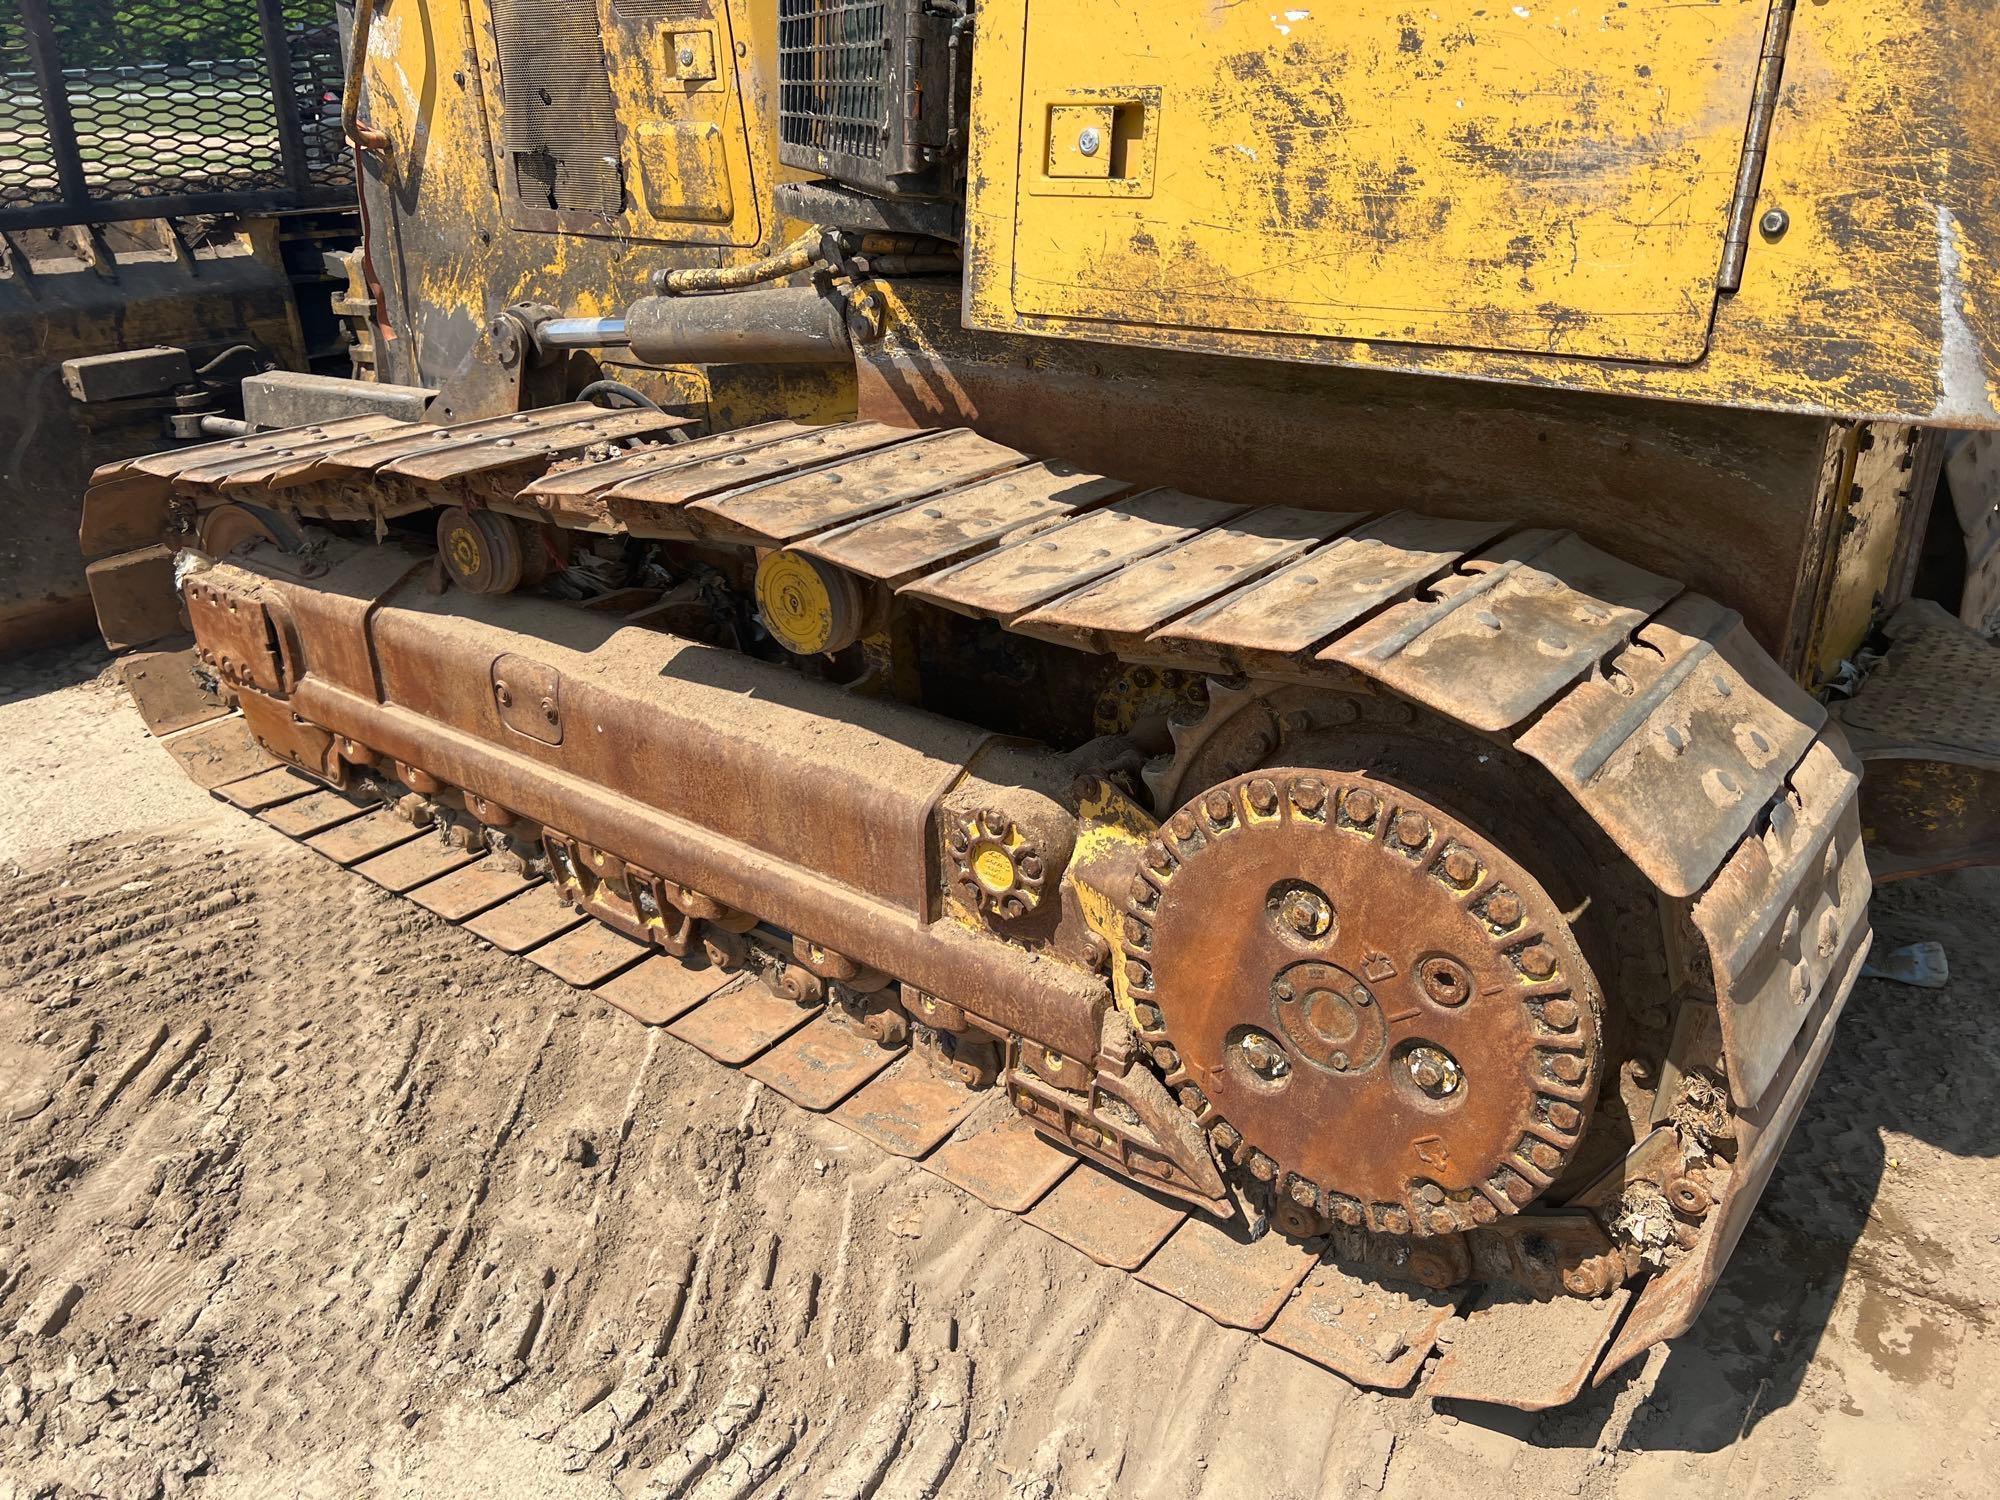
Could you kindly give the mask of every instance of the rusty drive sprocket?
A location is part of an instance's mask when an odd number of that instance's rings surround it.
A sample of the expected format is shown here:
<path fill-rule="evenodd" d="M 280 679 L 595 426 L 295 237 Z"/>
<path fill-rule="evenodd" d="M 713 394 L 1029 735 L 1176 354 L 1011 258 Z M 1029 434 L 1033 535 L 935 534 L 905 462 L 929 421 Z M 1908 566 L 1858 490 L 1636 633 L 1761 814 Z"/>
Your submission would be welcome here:
<path fill-rule="evenodd" d="M 1579 1141 L 1596 1093 L 1600 1051 L 1598 989 L 1562 916 L 1534 879 L 1478 833 L 1402 788 L 1366 774 L 1271 768 L 1239 776 L 1206 790 L 1174 815 L 1146 851 L 1126 902 L 1126 975 L 1137 1023 L 1175 1087 L 1224 1150 L 1272 1189 L 1281 1204 L 1314 1216 L 1395 1234 L 1444 1235 L 1521 1210 L 1553 1183 Z"/>

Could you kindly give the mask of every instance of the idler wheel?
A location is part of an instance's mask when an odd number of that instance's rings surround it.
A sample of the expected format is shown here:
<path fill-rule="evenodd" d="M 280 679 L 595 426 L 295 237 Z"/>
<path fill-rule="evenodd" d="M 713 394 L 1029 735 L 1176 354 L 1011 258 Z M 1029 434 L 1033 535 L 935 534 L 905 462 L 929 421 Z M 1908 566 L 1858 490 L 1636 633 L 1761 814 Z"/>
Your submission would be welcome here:
<path fill-rule="evenodd" d="M 1298 1223 L 1324 1218 L 1395 1234 L 1450 1235 L 1524 1208 L 1553 1183 L 1577 1146 L 1595 1095 L 1600 1062 L 1599 991 L 1566 922 L 1538 882 L 1481 834 L 1405 789 L 1365 775 L 1267 769 L 1215 785 L 1173 815 L 1145 855 L 1126 904 L 1126 974 L 1146 1038 L 1176 1063 L 1169 1081 L 1233 1158 L 1272 1189 Z"/>

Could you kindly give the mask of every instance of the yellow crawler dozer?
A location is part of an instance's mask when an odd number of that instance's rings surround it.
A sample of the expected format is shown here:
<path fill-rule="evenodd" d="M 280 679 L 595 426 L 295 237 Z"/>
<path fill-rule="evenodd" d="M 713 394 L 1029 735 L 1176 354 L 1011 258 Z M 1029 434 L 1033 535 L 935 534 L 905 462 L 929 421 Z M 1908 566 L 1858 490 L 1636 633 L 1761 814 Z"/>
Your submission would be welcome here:
<path fill-rule="evenodd" d="M 1696 1318 L 1797 1120 L 1869 944 L 1870 879 L 1992 857 L 2000 845 L 2000 736 L 1975 547 L 1953 544 L 2000 427 L 2000 233 L 1990 32 L 1969 0 L 1848 7 L 1741 0 L 1658 8 L 1117 6 L 1095 0 L 474 0 L 462 9 L 360 0 L 344 116 L 358 152 L 376 381 L 292 382 L 289 423 L 100 469 L 86 498 L 83 541 L 107 638 L 140 647 L 141 704 L 196 775 L 281 830 L 1116 1267 L 1361 1384 L 1536 1407 L 1562 1403 Z M 1939 693 L 1973 706 L 1940 742 Z"/>

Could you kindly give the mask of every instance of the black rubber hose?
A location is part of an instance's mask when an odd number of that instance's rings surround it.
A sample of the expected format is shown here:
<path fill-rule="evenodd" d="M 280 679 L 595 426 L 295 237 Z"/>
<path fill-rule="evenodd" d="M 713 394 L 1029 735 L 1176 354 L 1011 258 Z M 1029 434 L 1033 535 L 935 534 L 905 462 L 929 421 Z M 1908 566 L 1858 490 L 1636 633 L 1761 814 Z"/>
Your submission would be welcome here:
<path fill-rule="evenodd" d="M 622 397 L 629 405 L 659 412 L 664 411 L 657 403 L 629 384 L 609 379 L 600 379 L 585 386 L 577 395 L 577 401 L 588 401 L 599 395 Z"/>

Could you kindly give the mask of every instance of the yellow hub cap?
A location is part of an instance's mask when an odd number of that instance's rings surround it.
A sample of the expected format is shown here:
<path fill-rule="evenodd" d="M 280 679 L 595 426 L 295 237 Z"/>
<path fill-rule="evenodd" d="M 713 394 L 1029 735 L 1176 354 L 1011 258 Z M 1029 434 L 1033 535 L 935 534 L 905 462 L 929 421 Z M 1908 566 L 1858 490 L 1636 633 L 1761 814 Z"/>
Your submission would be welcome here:
<path fill-rule="evenodd" d="M 812 655 L 840 649 L 852 639 L 852 609 L 845 594 L 814 560 L 789 551 L 772 551 L 759 560 L 754 586 L 760 617 L 779 644 L 795 654 Z"/>

